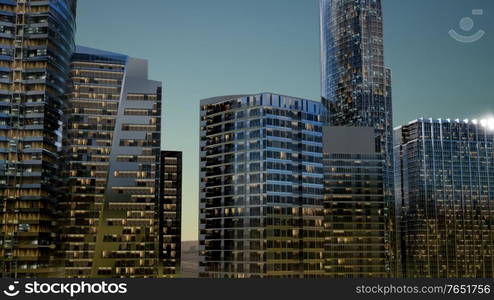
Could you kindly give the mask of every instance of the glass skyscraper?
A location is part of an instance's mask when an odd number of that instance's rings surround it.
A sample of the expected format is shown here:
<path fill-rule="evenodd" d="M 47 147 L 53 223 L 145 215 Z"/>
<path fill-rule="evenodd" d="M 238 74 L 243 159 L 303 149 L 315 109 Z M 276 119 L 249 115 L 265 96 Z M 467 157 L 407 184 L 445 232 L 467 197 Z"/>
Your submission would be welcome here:
<path fill-rule="evenodd" d="M 400 217 L 402 240 L 404 276 L 418 278 L 431 277 L 452 278 L 461 277 L 494 278 L 494 230 L 492 226 L 494 213 L 494 132 L 484 121 L 419 119 L 395 130 L 396 182 L 396 194 L 401 207 Z"/>
<path fill-rule="evenodd" d="M 381 0 L 320 0 L 321 52 L 321 87 L 322 99 L 330 113 L 328 121 L 331 126 L 339 126 L 371 127 L 375 129 L 376 150 L 384 155 L 385 162 L 384 169 L 384 180 L 387 205 L 390 211 L 394 211 L 393 138 L 392 98 L 391 89 L 391 71 L 384 66 L 383 19 Z M 394 245 L 396 237 L 394 219 L 390 217 L 388 226 L 390 237 Z M 399 267 L 393 263 L 394 272 L 398 275 Z"/>
<path fill-rule="evenodd" d="M 325 194 L 324 225 L 326 230 L 325 251 L 325 269 L 327 277 L 336 278 L 383 278 L 392 276 L 391 261 L 391 252 L 392 248 L 386 230 L 390 211 L 386 207 L 384 188 L 384 168 L 385 161 L 382 153 L 376 152 L 373 128 L 337 127 L 323 127 L 324 137 Z"/>
<path fill-rule="evenodd" d="M 319 102 L 266 93 L 255 95 L 227 96 L 202 100 L 200 112 L 200 247 L 201 256 L 200 276 L 212 278 L 293 277 L 324 277 L 323 256 L 324 248 L 323 207 L 324 182 L 322 144 L 322 128 L 325 109 Z"/>
<path fill-rule="evenodd" d="M 159 206 L 161 118 L 161 82 L 148 80 L 148 61 L 108 52 L 79 46 L 72 58 L 71 73 L 71 87 L 64 125 L 64 162 L 66 194 L 60 204 L 60 251 L 64 265 L 65 277 L 93 278 L 124 277 L 156 277 L 160 276 L 159 249 L 160 231 L 158 217 Z"/>
<path fill-rule="evenodd" d="M 42 1 L 27 0 L 23 1 L 1 0 L 0 5 L 0 200 L 0 277 L 45 277 L 57 275 L 55 223 L 56 204 L 60 197 L 60 169 L 59 165 L 62 136 L 62 129 L 61 125 L 71 57 L 74 47 L 76 0 Z"/>

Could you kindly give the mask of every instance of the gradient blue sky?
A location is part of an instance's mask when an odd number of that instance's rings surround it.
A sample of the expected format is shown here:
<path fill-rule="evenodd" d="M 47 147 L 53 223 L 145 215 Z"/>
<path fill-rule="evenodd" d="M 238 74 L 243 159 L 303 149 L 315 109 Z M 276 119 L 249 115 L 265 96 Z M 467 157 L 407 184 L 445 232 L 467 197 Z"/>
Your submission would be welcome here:
<path fill-rule="evenodd" d="M 228 94 L 254 93 L 267 91 L 318 100 L 320 96 L 319 61 L 319 23 L 318 0 L 81 0 L 78 5 L 78 20 L 77 43 L 83 45 L 126 54 L 150 60 L 150 78 L 164 82 L 164 148 L 184 151 L 183 240 L 197 240 L 198 202 L 198 155 L 199 99 Z M 385 19 L 385 62 L 393 70 L 394 118 L 396 126 L 420 117 L 449 118 L 472 118 L 494 114 L 494 0 L 383 0 Z M 472 9 L 484 9 L 484 16 L 474 16 L 475 26 L 471 33 L 481 29 L 487 32 L 483 39 L 473 44 L 464 44 L 454 41 L 447 33 L 451 28 L 463 33 L 457 24 L 462 17 L 471 16 Z"/>

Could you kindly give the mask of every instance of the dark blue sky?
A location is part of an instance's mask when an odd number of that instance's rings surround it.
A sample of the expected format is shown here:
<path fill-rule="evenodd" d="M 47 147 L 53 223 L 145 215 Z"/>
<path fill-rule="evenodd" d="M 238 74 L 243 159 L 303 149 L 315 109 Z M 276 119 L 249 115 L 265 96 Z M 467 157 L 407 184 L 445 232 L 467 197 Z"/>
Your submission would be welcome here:
<path fill-rule="evenodd" d="M 184 239 L 190 240 L 197 239 L 198 201 L 198 157 L 199 99 L 228 94 L 254 93 L 266 91 L 318 100 L 320 95 L 319 62 L 319 17 L 317 0 L 94 0 L 79 0 L 77 42 L 84 45 L 122 53 L 150 60 L 150 78 L 164 82 L 164 147 L 184 151 Z M 494 114 L 494 0 L 383 0 L 385 19 L 385 62 L 393 70 L 393 92 L 395 126 L 420 117 L 465 118 L 481 117 Z M 486 32 L 482 39 L 472 44 L 463 44 L 452 39 L 447 33 L 452 28 L 463 34 L 472 34 L 481 29 Z M 464 17 L 470 17 L 476 22 L 470 32 L 460 30 L 459 21 Z M 483 9 L 483 16 L 472 16 L 472 9 Z"/>

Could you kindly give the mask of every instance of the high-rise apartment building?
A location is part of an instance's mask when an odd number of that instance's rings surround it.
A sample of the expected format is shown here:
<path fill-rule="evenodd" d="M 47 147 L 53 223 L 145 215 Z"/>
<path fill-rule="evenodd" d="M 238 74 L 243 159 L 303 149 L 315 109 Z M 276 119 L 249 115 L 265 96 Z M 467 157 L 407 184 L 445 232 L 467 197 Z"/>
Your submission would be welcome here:
<path fill-rule="evenodd" d="M 201 100 L 200 119 L 200 245 L 201 257 L 200 276 L 213 278 L 282 277 L 324 277 L 323 258 L 324 247 L 323 206 L 324 178 L 323 174 L 322 133 L 324 107 L 318 102 L 266 93 L 257 95 L 229 96 Z"/>
<path fill-rule="evenodd" d="M 371 127 L 375 129 L 376 150 L 384 154 L 385 163 L 384 170 L 384 177 L 386 201 L 392 216 L 394 211 L 393 138 L 392 95 L 391 90 L 391 71 L 384 66 L 383 17 L 381 0 L 320 0 L 321 52 L 321 75 L 322 99 L 330 113 L 328 121 L 331 126 Z M 389 218 L 387 231 L 392 244 L 396 244 L 396 225 L 393 218 Z M 395 276 L 399 276 L 399 267 L 396 263 L 392 263 Z M 394 249 L 393 259 L 397 256 L 398 249 Z"/>
<path fill-rule="evenodd" d="M 181 223 L 182 193 L 182 152 L 174 151 L 161 151 L 160 184 L 160 197 L 158 214 L 159 222 L 159 244 L 160 262 L 162 270 L 160 276 L 165 277 L 175 277 L 180 273 L 181 253 Z"/>
<path fill-rule="evenodd" d="M 71 73 L 71 87 L 66 115 L 64 135 L 64 161 L 66 194 L 60 205 L 61 252 L 66 277 L 94 278 L 115 277 L 157 277 L 159 273 L 159 238 L 160 232 L 158 219 L 160 144 L 161 120 L 161 82 L 148 80 L 148 61 L 128 57 L 123 55 L 79 46 L 72 58 Z"/>
<path fill-rule="evenodd" d="M 58 163 L 60 159 L 63 108 L 66 103 L 65 96 L 71 56 L 74 49 L 76 0 L 43 1 L 25 0 L 21 1 L 3 0 L 0 4 L 0 198 L 0 277 L 42 277 L 55 276 L 57 272 L 56 254 L 55 215 L 57 201 L 60 197 L 60 169 Z"/>
<path fill-rule="evenodd" d="M 325 198 L 324 212 L 326 236 L 325 245 L 325 269 L 327 277 L 336 278 L 383 278 L 391 276 L 390 256 L 391 246 L 386 233 L 386 222 L 389 212 L 386 206 L 384 188 L 384 155 L 376 151 L 373 128 L 339 127 L 323 127 L 324 136 Z"/>
<path fill-rule="evenodd" d="M 465 277 L 494 278 L 494 230 L 492 226 L 494 211 L 493 203 L 494 199 L 494 130 L 485 121 L 419 119 L 395 130 L 396 184 L 396 194 L 401 206 L 401 230 L 403 245 L 402 249 L 404 272 L 404 276 L 416 278 L 450 278 Z"/>

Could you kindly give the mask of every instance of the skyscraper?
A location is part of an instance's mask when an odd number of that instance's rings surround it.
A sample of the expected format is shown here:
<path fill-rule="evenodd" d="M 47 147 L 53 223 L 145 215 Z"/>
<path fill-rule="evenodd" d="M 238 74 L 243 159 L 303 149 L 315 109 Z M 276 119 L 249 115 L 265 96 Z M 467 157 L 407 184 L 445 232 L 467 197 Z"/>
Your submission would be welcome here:
<path fill-rule="evenodd" d="M 323 214 L 323 196 L 324 186 L 322 146 L 322 132 L 324 109 L 319 102 L 267 93 L 254 95 L 228 96 L 201 100 L 200 157 L 200 245 L 201 259 L 200 276 L 213 278 L 284 277 L 324 277 L 323 259 L 324 244 Z"/>
<path fill-rule="evenodd" d="M 396 194 L 401 207 L 401 223 L 402 231 L 404 276 L 416 278 L 450 278 L 465 277 L 494 278 L 494 230 L 492 226 L 494 211 L 493 201 L 494 189 L 494 130 L 489 128 L 487 123 L 475 121 L 418 119 L 395 130 L 396 180 Z"/>
<path fill-rule="evenodd" d="M 181 228 L 182 188 L 182 152 L 174 151 L 161 151 L 160 183 L 160 196 L 158 216 L 159 218 L 159 245 L 161 277 L 175 277 L 180 273 L 181 257 Z"/>
<path fill-rule="evenodd" d="M 384 154 L 385 163 L 384 170 L 384 180 L 387 205 L 393 217 L 394 206 L 393 143 L 393 130 L 391 80 L 391 71 L 384 66 L 383 19 L 381 0 L 320 0 L 321 52 L 321 75 L 322 99 L 330 113 L 329 124 L 335 126 L 371 127 L 375 129 L 376 150 Z M 390 217 L 387 231 L 392 244 L 395 244 L 396 234 L 394 219 Z M 397 276 L 399 268 L 393 263 L 394 272 Z"/>
<path fill-rule="evenodd" d="M 376 152 L 373 128 L 339 127 L 323 127 L 324 139 L 325 195 L 324 224 L 326 232 L 325 249 L 325 268 L 326 276 L 334 278 L 383 278 L 392 276 L 390 254 L 391 249 L 386 230 L 389 211 L 386 206 L 384 188 L 384 154 Z"/>
<path fill-rule="evenodd" d="M 56 204 L 60 197 L 60 170 L 59 165 L 61 145 L 61 124 L 71 56 L 74 49 L 76 0 L 42 1 L 18 1 L 6 0 L 0 2 L 0 52 L 0 232 L 0 276 L 5 277 L 40 277 L 55 276 L 57 272 L 55 256 L 55 218 Z"/>
<path fill-rule="evenodd" d="M 72 58 L 71 73 L 71 88 L 65 121 L 64 139 L 66 194 L 60 205 L 61 251 L 63 256 L 65 276 L 86 278 L 123 277 L 157 277 L 159 273 L 159 238 L 160 232 L 158 219 L 160 143 L 161 127 L 161 82 L 148 80 L 148 61 L 108 52 L 79 46 Z"/>

